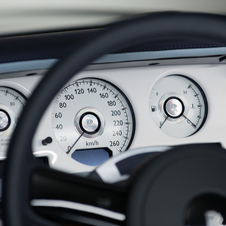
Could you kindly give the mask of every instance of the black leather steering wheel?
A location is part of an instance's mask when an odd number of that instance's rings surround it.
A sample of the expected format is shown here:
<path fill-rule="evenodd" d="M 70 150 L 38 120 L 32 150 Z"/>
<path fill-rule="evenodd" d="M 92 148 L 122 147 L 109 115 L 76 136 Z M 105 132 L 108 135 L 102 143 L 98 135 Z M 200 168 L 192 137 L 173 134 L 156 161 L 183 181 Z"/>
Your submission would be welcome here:
<path fill-rule="evenodd" d="M 36 214 L 30 204 L 31 198 L 56 199 L 78 202 L 119 213 L 125 216 L 126 220 L 120 223 L 131 226 L 150 225 L 185 225 L 185 209 L 188 199 L 191 200 L 198 195 L 216 195 L 226 199 L 226 186 L 224 180 L 226 176 L 226 153 L 219 147 L 208 145 L 182 147 L 157 157 L 151 164 L 147 161 L 139 171 L 132 176 L 128 186 L 124 188 L 96 182 L 55 171 L 47 168 L 34 158 L 32 151 L 32 140 L 40 119 L 51 101 L 63 85 L 73 76 L 99 57 L 116 49 L 147 41 L 157 41 L 161 38 L 174 38 L 178 37 L 185 38 L 197 38 L 221 44 L 226 42 L 226 17 L 214 15 L 185 13 L 169 13 L 156 13 L 113 24 L 107 28 L 99 32 L 89 40 L 73 48 L 72 53 L 55 65 L 46 75 L 32 95 L 26 106 L 15 131 L 9 148 L 3 188 L 3 213 L 4 225 L 9 226 L 43 225 L 50 226 L 56 224 L 41 217 Z M 121 224 L 112 220 L 111 225 Z M 186 180 L 181 172 L 185 172 Z M 162 197 L 164 202 L 158 201 Z M 181 187 L 187 179 L 187 183 Z M 100 202 L 104 200 L 109 202 Z"/>

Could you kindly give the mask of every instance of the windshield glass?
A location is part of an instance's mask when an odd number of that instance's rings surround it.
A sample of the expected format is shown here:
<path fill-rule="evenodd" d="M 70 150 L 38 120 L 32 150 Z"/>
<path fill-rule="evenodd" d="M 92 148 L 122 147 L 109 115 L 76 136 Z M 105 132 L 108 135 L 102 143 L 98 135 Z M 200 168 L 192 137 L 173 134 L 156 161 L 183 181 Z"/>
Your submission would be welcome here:
<path fill-rule="evenodd" d="M 9 0 L 0 2 L 0 35 L 19 34 L 29 32 L 49 31 L 52 30 L 101 26 L 120 19 L 129 17 L 136 14 L 146 13 L 147 12 L 172 10 L 202 12 L 209 12 L 222 14 L 226 14 L 226 0 L 189 0 L 158 0 L 160 1 L 152 0 L 92 0 L 41 0 L 37 1 L 25 0 Z"/>

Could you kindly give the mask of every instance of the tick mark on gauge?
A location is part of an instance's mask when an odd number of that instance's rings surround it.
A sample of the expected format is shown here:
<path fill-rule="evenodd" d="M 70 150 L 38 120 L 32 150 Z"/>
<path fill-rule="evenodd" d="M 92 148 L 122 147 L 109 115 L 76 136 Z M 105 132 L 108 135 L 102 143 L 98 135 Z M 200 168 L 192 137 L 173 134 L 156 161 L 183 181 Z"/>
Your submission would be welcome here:
<path fill-rule="evenodd" d="M 200 94 L 196 94 L 194 96 L 196 97 Z"/>
<path fill-rule="evenodd" d="M 187 87 L 189 89 L 193 86 L 191 84 Z"/>
<path fill-rule="evenodd" d="M 116 94 L 114 98 L 117 98 L 118 96 L 118 94 Z"/>
<path fill-rule="evenodd" d="M 122 109 L 122 110 L 126 110 L 126 107 L 125 107 L 123 108 Z"/>
<path fill-rule="evenodd" d="M 106 86 L 107 85 L 104 85 L 103 90 L 105 90 Z"/>
<path fill-rule="evenodd" d="M 129 138 L 125 136 L 122 137 L 125 138 L 127 140 Z"/>
<path fill-rule="evenodd" d="M 160 94 L 154 89 L 151 90 L 155 93 L 156 97 L 157 96 Z"/>

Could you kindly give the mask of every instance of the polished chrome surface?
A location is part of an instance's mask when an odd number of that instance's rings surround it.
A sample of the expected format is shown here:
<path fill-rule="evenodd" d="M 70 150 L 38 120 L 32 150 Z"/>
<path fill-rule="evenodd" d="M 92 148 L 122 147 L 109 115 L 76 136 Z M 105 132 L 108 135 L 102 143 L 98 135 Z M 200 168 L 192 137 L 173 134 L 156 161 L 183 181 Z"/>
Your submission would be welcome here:
<path fill-rule="evenodd" d="M 1 110 L 0 111 L 0 131 L 3 131 L 9 127 L 10 123 L 10 119 L 7 113 Z"/>
<path fill-rule="evenodd" d="M 84 116 L 81 120 L 82 128 L 85 132 L 92 133 L 96 131 L 98 129 L 99 125 L 98 118 L 96 116 L 89 113 L 88 114 Z"/>
<path fill-rule="evenodd" d="M 182 113 L 183 115 L 183 103 L 179 100 L 173 97 L 169 99 L 168 99 L 165 104 L 165 108 L 166 112 L 169 116 L 170 117 L 175 118 L 181 115 Z"/>

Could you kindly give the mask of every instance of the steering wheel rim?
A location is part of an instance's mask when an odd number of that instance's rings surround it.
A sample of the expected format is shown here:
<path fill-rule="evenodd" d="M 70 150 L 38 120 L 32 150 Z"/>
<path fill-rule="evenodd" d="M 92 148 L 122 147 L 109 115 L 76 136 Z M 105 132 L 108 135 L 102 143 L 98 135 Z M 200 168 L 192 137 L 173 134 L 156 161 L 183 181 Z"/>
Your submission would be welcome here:
<path fill-rule="evenodd" d="M 169 13 L 156 13 L 113 24 L 105 30 L 98 32 L 92 39 L 74 47 L 71 54 L 70 54 L 54 66 L 47 74 L 34 92 L 27 104 L 15 130 L 13 138 L 9 148 L 5 173 L 5 177 L 3 185 L 3 197 L 4 225 L 17 226 L 31 225 L 29 218 L 31 213 L 29 205 L 29 180 L 31 172 L 35 169 L 35 160 L 32 154 L 32 140 L 37 126 L 44 112 L 53 98 L 64 84 L 87 65 L 95 60 L 104 54 L 108 53 L 116 49 L 141 42 L 145 40 L 156 41 L 160 37 L 197 37 L 214 41 L 220 43 L 225 43 L 226 39 L 226 18 L 222 16 L 203 14 L 181 13 Z M 39 223 L 45 225 L 44 221 Z"/>

